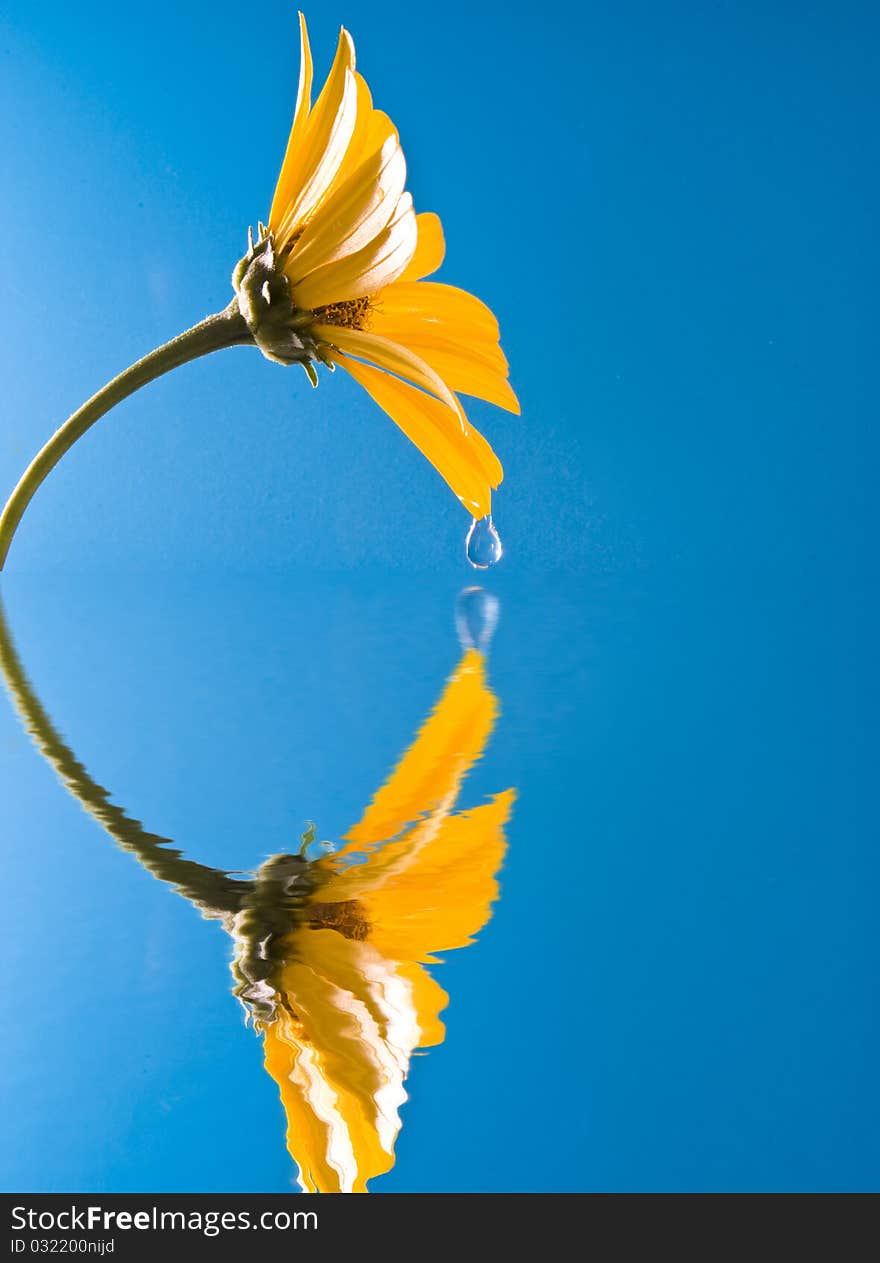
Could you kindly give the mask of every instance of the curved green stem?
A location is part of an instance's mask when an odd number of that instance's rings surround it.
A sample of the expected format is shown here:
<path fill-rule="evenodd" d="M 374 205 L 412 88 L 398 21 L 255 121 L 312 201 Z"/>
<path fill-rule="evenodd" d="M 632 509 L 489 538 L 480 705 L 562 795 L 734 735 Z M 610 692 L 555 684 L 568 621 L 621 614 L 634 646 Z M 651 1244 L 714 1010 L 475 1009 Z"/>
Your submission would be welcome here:
<path fill-rule="evenodd" d="M 238 345 L 255 344 L 235 299 L 225 310 L 204 320 L 141 359 L 111 381 L 84 404 L 56 431 L 28 467 L 9 499 L 0 518 L 0 571 L 4 566 L 11 542 L 24 512 L 40 485 L 70 447 L 98 420 L 117 404 L 143 386 L 180 365 L 223 348 Z"/>

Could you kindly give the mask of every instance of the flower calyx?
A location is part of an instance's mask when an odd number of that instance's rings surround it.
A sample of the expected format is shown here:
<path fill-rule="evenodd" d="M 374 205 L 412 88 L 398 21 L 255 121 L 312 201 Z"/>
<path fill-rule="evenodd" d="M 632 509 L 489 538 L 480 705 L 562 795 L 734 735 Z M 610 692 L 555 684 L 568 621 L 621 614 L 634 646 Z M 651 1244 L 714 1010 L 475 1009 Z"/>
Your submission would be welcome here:
<path fill-rule="evenodd" d="M 256 242 L 251 228 L 248 232 L 249 250 L 237 264 L 232 275 L 232 285 L 237 297 L 238 308 L 257 346 L 268 359 L 285 365 L 302 364 L 313 381 L 317 380 L 312 361 L 319 358 L 317 347 L 308 330 L 310 314 L 296 310 L 291 297 L 289 281 L 279 267 L 272 234 L 260 223 Z"/>

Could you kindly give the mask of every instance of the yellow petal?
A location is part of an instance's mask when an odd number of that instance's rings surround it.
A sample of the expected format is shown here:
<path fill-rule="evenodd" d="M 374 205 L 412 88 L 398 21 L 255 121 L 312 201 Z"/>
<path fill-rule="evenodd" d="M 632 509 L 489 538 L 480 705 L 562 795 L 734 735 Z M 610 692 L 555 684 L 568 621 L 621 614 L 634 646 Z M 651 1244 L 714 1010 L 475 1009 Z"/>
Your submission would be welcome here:
<path fill-rule="evenodd" d="M 468 421 L 468 431 L 467 436 L 479 464 L 491 488 L 496 490 L 503 479 L 503 466 L 487 439 Z M 476 512 L 473 516 L 479 516 Z"/>
<path fill-rule="evenodd" d="M 290 238 L 309 217 L 329 188 L 342 162 L 352 137 L 357 115 L 357 87 L 354 75 L 355 54 L 353 44 L 347 31 L 343 28 L 340 33 L 336 55 L 328 78 L 303 131 L 302 138 L 291 158 L 289 175 L 290 187 L 287 201 L 282 209 L 276 232 L 278 249 L 282 251 Z"/>
<path fill-rule="evenodd" d="M 333 193 L 340 183 L 347 179 L 367 158 L 379 151 L 391 136 L 397 136 L 396 129 L 386 114 L 373 108 L 370 90 L 363 76 L 356 72 L 355 77 L 357 89 L 357 117 L 351 141 L 329 193 Z"/>
<path fill-rule="evenodd" d="M 489 401 L 514 412 L 519 412 L 519 403 L 507 380 L 508 364 L 497 340 L 497 322 L 489 309 L 471 294 L 454 287 L 427 282 L 397 282 L 384 290 L 370 302 L 369 331 L 409 347 L 441 375 L 451 388 Z"/>
<path fill-rule="evenodd" d="M 370 90 L 362 75 L 356 71 L 354 75 L 356 90 L 356 113 L 351 139 L 332 181 L 327 189 L 325 197 L 331 197 L 343 182 L 348 179 L 367 158 L 378 152 L 391 136 L 397 136 L 397 132 L 387 115 L 373 108 Z"/>
<path fill-rule="evenodd" d="M 445 241 L 441 222 L 439 216 L 432 212 L 423 212 L 417 215 L 418 240 L 415 253 L 410 263 L 401 275 L 400 281 L 417 281 L 431 274 L 441 266 L 445 255 Z"/>
<path fill-rule="evenodd" d="M 500 463 L 486 440 L 470 424 L 466 432 L 462 430 L 459 415 L 438 400 L 393 376 L 336 352 L 332 358 L 360 383 L 438 471 L 475 518 L 485 516 L 491 511 L 491 490 L 500 483 L 502 475 Z"/>
<path fill-rule="evenodd" d="M 452 390 L 488 401 L 516 414 L 520 413 L 519 402 L 507 379 L 506 367 L 499 369 L 489 365 L 467 345 L 438 344 L 434 339 L 409 336 L 406 340 L 406 345 L 437 372 Z"/>
<path fill-rule="evenodd" d="M 457 399 L 443 380 L 427 363 L 405 346 L 377 335 L 336 325 L 315 324 L 312 331 L 319 340 L 336 348 L 346 354 L 360 358 L 421 387 L 445 403 L 447 407 L 459 416 L 461 428 L 467 430 L 467 423 Z"/>
<path fill-rule="evenodd" d="M 300 11 L 299 15 L 301 47 L 298 90 L 294 117 L 282 165 L 272 202 L 268 223 L 270 230 L 276 232 L 286 207 L 291 200 L 299 158 L 298 151 L 311 106 L 311 89 L 313 77 L 313 64 L 305 17 Z"/>
<path fill-rule="evenodd" d="M 369 118 L 368 125 L 364 134 L 361 158 L 365 158 L 380 149 L 387 139 L 391 136 L 397 136 L 397 130 L 388 115 L 380 110 L 373 109 Z"/>
<path fill-rule="evenodd" d="M 369 87 L 362 75 L 356 71 L 355 78 L 357 98 L 356 103 L 356 119 L 351 140 L 334 182 L 334 188 L 345 179 L 357 168 L 367 155 L 364 151 L 364 145 L 373 112 L 372 98 Z"/>
<path fill-rule="evenodd" d="M 399 281 L 389 286 L 379 296 L 377 312 L 395 318 L 408 315 L 453 329 L 467 328 L 469 334 L 480 335 L 497 341 L 499 336 L 498 322 L 491 310 L 473 295 L 462 289 L 437 282 L 425 281 Z"/>
<path fill-rule="evenodd" d="M 492 338 L 475 333 L 467 326 L 455 326 L 425 319 L 414 313 L 390 315 L 382 309 L 381 298 L 371 302 L 365 330 L 405 345 L 429 347 L 450 353 L 466 353 L 468 357 L 505 377 L 509 371 L 508 361 L 499 343 Z"/>
<path fill-rule="evenodd" d="M 345 836 L 349 845 L 326 863 L 331 867 L 341 855 L 370 849 L 397 836 L 402 830 L 458 793 L 464 776 L 481 756 L 492 732 L 498 711 L 497 701 L 487 682 L 484 657 L 475 649 L 468 649 L 463 654 L 435 706 L 410 746 L 380 789 L 376 793 L 361 819 Z M 378 857 L 346 872 L 353 877 L 358 871 L 367 872 L 378 861 Z M 332 898 L 352 896 L 350 892 L 342 896 L 334 894 Z"/>
<path fill-rule="evenodd" d="M 373 294 L 396 279 L 406 267 L 414 253 L 417 235 L 416 219 L 410 194 L 403 193 L 393 216 L 387 225 L 369 245 L 336 262 L 327 264 L 311 273 L 294 288 L 294 301 L 302 310 L 310 310 L 327 305 Z"/>
<path fill-rule="evenodd" d="M 405 158 L 396 137 L 390 137 L 379 151 L 371 156 L 328 197 L 312 217 L 285 264 L 285 273 L 294 285 L 316 268 L 338 260 L 366 247 L 387 226 L 404 190 L 406 175 Z"/>

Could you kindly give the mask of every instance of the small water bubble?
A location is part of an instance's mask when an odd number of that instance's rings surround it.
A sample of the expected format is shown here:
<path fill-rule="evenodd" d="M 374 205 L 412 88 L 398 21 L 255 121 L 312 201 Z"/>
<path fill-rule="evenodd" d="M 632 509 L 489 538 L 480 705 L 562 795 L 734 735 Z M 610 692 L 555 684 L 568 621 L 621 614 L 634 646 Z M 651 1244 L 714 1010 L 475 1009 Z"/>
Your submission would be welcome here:
<path fill-rule="evenodd" d="M 466 554 L 469 562 L 476 569 L 487 569 L 498 562 L 502 558 L 503 549 L 500 537 L 493 523 L 492 515 L 490 514 L 480 519 L 474 518 L 466 538 Z"/>
<path fill-rule="evenodd" d="M 306 857 L 309 861 L 313 861 L 330 856 L 336 852 L 337 848 L 333 842 L 326 840 L 312 842 L 306 852 Z"/>
<path fill-rule="evenodd" d="M 481 653 L 486 651 L 498 622 L 500 604 L 496 596 L 479 587 L 474 586 L 466 588 L 459 594 L 456 605 L 455 616 L 456 627 L 460 643 L 463 649 L 477 648 Z"/>

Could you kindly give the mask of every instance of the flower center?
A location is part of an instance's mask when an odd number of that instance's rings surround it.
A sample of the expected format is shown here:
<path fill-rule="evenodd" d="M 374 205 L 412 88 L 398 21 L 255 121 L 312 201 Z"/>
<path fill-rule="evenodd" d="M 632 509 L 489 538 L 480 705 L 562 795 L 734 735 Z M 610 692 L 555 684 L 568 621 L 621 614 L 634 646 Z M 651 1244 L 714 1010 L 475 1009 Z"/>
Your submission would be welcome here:
<path fill-rule="evenodd" d="M 356 330 L 361 330 L 365 328 L 370 310 L 371 299 L 367 296 L 335 303 L 314 309 L 313 316 L 317 323 L 334 325 Z"/>
<path fill-rule="evenodd" d="M 364 906 L 356 900 L 346 900 L 330 903 L 313 902 L 309 904 L 307 914 L 310 927 L 314 929 L 332 929 L 349 939 L 361 941 L 367 938 L 370 928 Z"/>

